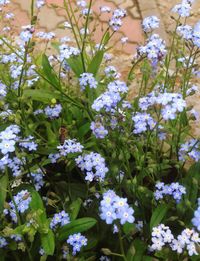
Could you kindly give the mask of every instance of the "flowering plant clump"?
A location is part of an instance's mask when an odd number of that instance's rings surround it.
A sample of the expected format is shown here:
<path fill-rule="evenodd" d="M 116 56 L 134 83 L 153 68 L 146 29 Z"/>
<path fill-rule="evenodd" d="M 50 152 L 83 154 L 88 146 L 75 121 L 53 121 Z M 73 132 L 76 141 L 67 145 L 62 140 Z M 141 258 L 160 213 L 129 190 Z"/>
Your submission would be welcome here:
<path fill-rule="evenodd" d="M 99 42 L 95 42 L 94 36 L 98 23 L 94 23 L 96 12 L 92 12 L 94 0 L 80 1 L 63 0 L 63 6 L 53 6 L 66 12 L 67 19 L 59 28 L 67 31 L 64 37 L 58 38 L 54 32 L 44 32 L 39 29 L 37 17 L 40 11 L 47 4 L 44 0 L 31 1 L 31 18 L 30 23 L 19 28 L 18 36 L 13 28 L 15 14 L 10 12 L 11 0 L 0 0 L 2 32 L 0 36 L 0 220 L 0 260 L 81 260 L 170 261 L 187 260 L 195 261 L 200 259 L 200 138 L 197 133 L 199 117 L 193 102 L 197 97 L 198 89 L 200 46 L 200 22 L 194 25 L 188 24 L 187 17 L 191 14 L 193 0 L 184 0 L 172 9 L 172 18 L 174 22 L 174 29 L 169 45 L 153 30 L 159 28 L 159 19 L 155 16 L 146 17 L 142 23 L 145 39 L 143 44 L 139 45 L 130 65 L 126 65 L 127 73 L 120 73 L 112 57 L 113 47 L 112 38 L 120 29 L 127 14 L 126 9 L 114 9 L 109 6 L 100 6 L 98 16 L 107 15 L 108 19 L 106 26 L 100 25 L 102 34 Z M 130 40 L 125 36 L 118 41 L 124 46 Z M 133 87 L 136 94 L 132 95 Z"/>

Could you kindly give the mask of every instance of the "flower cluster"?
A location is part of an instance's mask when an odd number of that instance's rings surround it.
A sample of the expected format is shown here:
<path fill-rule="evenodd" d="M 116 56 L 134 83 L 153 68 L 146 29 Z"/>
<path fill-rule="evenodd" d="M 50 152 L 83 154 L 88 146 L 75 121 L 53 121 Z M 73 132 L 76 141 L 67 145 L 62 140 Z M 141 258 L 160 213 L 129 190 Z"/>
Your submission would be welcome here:
<path fill-rule="evenodd" d="M 31 136 L 27 137 L 27 138 L 20 141 L 19 146 L 21 146 L 23 148 L 27 149 L 29 151 L 36 151 L 38 146 L 33 140 L 35 138 L 32 136 Z"/>
<path fill-rule="evenodd" d="M 192 224 L 196 227 L 199 232 L 200 230 L 200 197 L 198 200 L 198 206 L 194 213 L 194 216 L 192 220 Z"/>
<path fill-rule="evenodd" d="M 159 35 L 155 34 L 153 34 L 148 38 L 147 43 L 145 46 L 142 46 L 138 47 L 138 55 L 141 56 L 145 56 L 151 61 L 153 65 L 157 65 L 158 62 L 163 60 L 162 59 L 165 57 L 167 51 L 166 50 L 165 41 L 160 38 Z"/>
<path fill-rule="evenodd" d="M 194 27 L 194 29 L 192 26 L 185 24 L 187 25 L 181 25 L 177 27 L 177 32 L 186 40 L 191 42 L 191 44 L 196 45 L 194 46 L 200 47 L 200 22 L 198 22 Z"/>
<path fill-rule="evenodd" d="M 199 141 L 195 139 L 192 139 L 188 141 L 183 144 L 181 144 L 179 151 L 179 160 L 184 161 L 186 160 L 188 156 L 194 160 L 194 161 L 198 162 L 200 159 L 200 153 L 199 149 L 200 143 Z"/>
<path fill-rule="evenodd" d="M 54 38 L 55 37 L 55 33 L 51 32 L 45 33 L 47 32 L 39 32 L 35 35 L 39 38 L 45 40 L 50 40 Z"/>
<path fill-rule="evenodd" d="M 109 92 L 114 93 L 120 93 L 124 94 L 128 92 L 128 88 L 125 82 L 124 82 L 117 80 L 116 81 L 110 82 L 107 87 Z"/>
<path fill-rule="evenodd" d="M 119 93 L 117 92 L 114 93 L 112 92 L 107 91 L 102 94 L 94 101 L 92 105 L 92 109 L 97 111 L 98 113 L 101 109 L 105 109 L 106 111 L 110 111 L 115 108 L 120 101 L 121 101 L 121 97 Z"/>
<path fill-rule="evenodd" d="M 60 104 L 56 104 L 54 107 L 47 106 L 44 110 L 45 115 L 49 118 L 52 119 L 59 117 L 60 114 L 62 110 L 62 106 Z"/>
<path fill-rule="evenodd" d="M 12 239 L 16 242 L 22 241 L 22 236 L 18 234 L 13 234 L 9 237 Z"/>
<path fill-rule="evenodd" d="M 150 250 L 153 251 L 161 251 L 163 247 L 167 246 L 171 248 L 172 250 L 177 252 L 179 254 L 183 253 L 185 249 L 186 250 L 188 251 L 189 256 L 198 255 L 195 244 L 199 244 L 200 242 L 199 234 L 192 229 L 184 229 L 181 234 L 177 236 L 177 239 L 174 237 L 169 227 L 164 225 L 165 224 L 161 224 L 158 226 L 153 228 L 152 233 L 152 245 L 150 245 Z"/>
<path fill-rule="evenodd" d="M 91 153 L 83 155 L 84 156 L 78 156 L 75 160 L 77 165 L 81 170 L 86 172 L 85 180 L 91 182 L 95 180 L 99 181 L 103 181 L 105 178 L 107 171 L 108 173 L 108 168 L 106 167 L 105 160 L 101 155 L 97 153 L 91 152 Z"/>
<path fill-rule="evenodd" d="M 78 251 L 79 253 L 82 247 L 87 245 L 87 238 L 79 233 L 76 234 L 70 235 L 68 239 L 67 238 L 67 243 L 72 246 L 73 250 L 71 251 L 73 251 L 72 254 L 75 255 L 76 255 Z"/>
<path fill-rule="evenodd" d="M 84 89 L 88 86 L 89 88 L 93 88 L 96 89 L 98 84 L 98 83 L 95 79 L 93 74 L 91 73 L 82 73 L 80 76 L 79 80 L 79 84 L 80 84 L 82 90 L 86 90 Z"/>
<path fill-rule="evenodd" d="M 96 138 L 100 138 L 101 139 L 105 138 L 105 137 L 108 133 L 108 132 L 100 122 L 91 122 L 91 123 L 90 127 L 92 131 Z"/>
<path fill-rule="evenodd" d="M 0 0 L 0 5 L 6 5 L 10 3 L 10 0 Z"/>
<path fill-rule="evenodd" d="M 147 17 L 143 20 L 142 25 L 144 31 L 146 32 L 150 32 L 154 29 L 159 28 L 159 25 L 160 19 L 155 16 L 151 16 Z"/>
<path fill-rule="evenodd" d="M 179 4 L 175 5 L 172 10 L 172 12 L 177 13 L 179 16 L 184 17 L 189 17 L 190 15 L 191 7 L 192 9 L 191 5 L 193 1 L 188 0 L 184 0 Z"/>
<path fill-rule="evenodd" d="M 43 177 L 44 175 L 41 170 L 38 169 L 37 172 L 31 173 L 29 177 L 30 177 L 30 178 L 33 182 L 35 188 L 38 192 L 44 185 L 44 181 Z"/>
<path fill-rule="evenodd" d="M 83 8 L 85 8 L 87 5 L 86 1 L 82 0 L 81 1 L 77 1 L 77 6 Z"/>
<path fill-rule="evenodd" d="M 156 191 L 154 193 L 155 199 L 158 200 L 165 198 L 163 197 L 168 195 L 173 197 L 176 202 L 179 203 L 183 195 L 186 194 L 186 190 L 184 186 L 180 185 L 178 182 L 174 183 L 169 184 L 171 185 L 166 185 L 162 182 L 158 182 L 156 185 Z"/>
<path fill-rule="evenodd" d="M 32 25 L 28 25 L 26 26 L 22 26 L 22 30 L 20 34 L 20 38 L 24 43 L 29 41 L 32 37 L 34 31 L 34 27 Z"/>
<path fill-rule="evenodd" d="M 126 11 L 123 9 L 117 9 L 113 11 L 113 13 L 112 17 L 109 22 L 109 26 L 115 31 L 118 31 L 122 25 L 122 20 L 120 20 L 126 16 Z"/>
<path fill-rule="evenodd" d="M 177 239 L 173 239 L 170 245 L 171 249 L 179 254 L 183 253 L 186 249 L 189 255 L 189 256 L 198 255 L 196 248 L 196 244 L 199 244 L 200 242 L 199 234 L 192 229 L 185 228 L 180 235 L 178 235 Z"/>
<path fill-rule="evenodd" d="M 147 96 L 140 98 L 139 103 L 140 110 L 141 109 L 145 111 L 150 107 L 154 105 L 158 105 L 162 106 L 161 115 L 164 120 L 174 120 L 179 112 L 182 112 L 186 107 L 186 101 L 183 99 L 182 94 L 176 93 L 168 93 L 166 92 L 157 94 L 154 92 L 152 92 L 147 95 Z"/>
<path fill-rule="evenodd" d="M 120 74 L 119 74 L 114 66 L 107 66 L 104 71 L 107 77 L 113 77 L 114 79 L 118 79 L 120 76 Z"/>
<path fill-rule="evenodd" d="M 116 195 L 116 194 L 113 190 L 109 190 L 103 194 L 103 198 L 101 202 L 100 203 L 100 216 L 103 221 L 104 219 L 107 224 L 112 224 L 114 221 L 119 220 L 121 225 L 125 224 L 126 222 L 131 223 L 133 223 L 135 219 L 133 215 L 135 213 L 134 212 L 133 208 L 128 205 L 127 200 L 126 198 L 122 198 Z"/>
<path fill-rule="evenodd" d="M 6 85 L 1 82 L 0 83 L 0 100 L 5 97 L 7 93 L 7 89 Z"/>
<path fill-rule="evenodd" d="M 0 236 L 0 248 L 2 248 L 6 246 L 7 246 L 8 243 L 7 242 L 5 238 Z"/>
<path fill-rule="evenodd" d="M 56 163 L 58 159 L 59 159 L 64 156 L 66 156 L 71 153 L 81 153 L 84 147 L 75 139 L 66 139 L 63 144 L 56 147 L 59 151 L 58 153 L 50 154 L 49 153 L 49 158 L 51 161 L 51 163 Z"/>
<path fill-rule="evenodd" d="M 67 214 L 64 210 L 60 212 L 55 214 L 52 219 L 50 224 L 50 228 L 54 230 L 60 226 L 62 227 L 63 226 L 69 223 L 70 223 L 70 219 L 68 213 Z"/>
<path fill-rule="evenodd" d="M 132 119 L 134 123 L 134 129 L 133 133 L 138 134 L 143 133 L 141 132 L 146 132 L 147 130 L 151 130 L 156 126 L 156 122 L 155 121 L 151 116 L 150 114 L 146 113 L 141 113 L 137 112 L 133 115 Z"/>
<path fill-rule="evenodd" d="M 59 46 L 60 54 L 60 60 L 63 61 L 64 59 L 68 59 L 72 56 L 78 56 L 80 54 L 80 50 L 74 47 L 66 45 L 67 44 L 64 44 Z"/>
<path fill-rule="evenodd" d="M 171 243 L 174 238 L 174 237 L 169 227 L 164 225 L 165 224 L 160 224 L 159 226 L 155 227 L 153 227 L 152 232 L 152 245 L 150 245 L 150 250 L 153 251 L 160 251 L 163 247 L 164 246 L 168 243 L 168 244 Z"/>
<path fill-rule="evenodd" d="M 0 143 L 0 147 L 1 153 L 5 155 L 11 152 L 14 152 L 15 150 L 15 145 L 17 140 L 18 142 L 18 137 L 17 135 L 20 131 L 18 126 L 14 125 L 11 125 L 4 130 L 5 131 L 0 132 L 0 138 L 1 142 Z"/>
<path fill-rule="evenodd" d="M 4 209 L 4 214 L 7 215 L 9 214 L 13 222 L 17 223 L 17 216 L 16 211 L 18 211 L 20 213 L 24 213 L 29 207 L 29 205 L 31 201 L 31 196 L 28 190 L 21 190 L 21 191 L 17 193 L 18 194 L 13 197 L 13 201 L 10 201 L 9 205 L 9 209 Z"/>
<path fill-rule="evenodd" d="M 38 9 L 45 5 L 45 0 L 37 0 L 36 2 L 36 6 Z"/>
<path fill-rule="evenodd" d="M 9 155 L 8 154 L 6 155 L 2 158 L 0 160 L 0 169 L 4 171 L 6 166 L 11 169 L 12 173 L 12 175 L 15 177 L 19 177 L 17 176 L 21 175 L 21 168 L 23 164 L 24 164 L 23 159 L 19 159 L 18 157 L 9 158 Z"/>
<path fill-rule="evenodd" d="M 110 13 L 111 12 L 111 8 L 107 6 L 100 6 L 100 12 L 103 13 Z"/>
<path fill-rule="evenodd" d="M 70 153 L 81 153 L 83 148 L 85 148 L 75 139 L 68 139 L 66 140 L 65 140 L 63 145 L 59 145 L 57 148 L 59 151 L 60 156 L 66 156 Z"/>
<path fill-rule="evenodd" d="M 118 80 L 112 82 L 110 82 L 107 87 L 108 89 L 95 100 L 92 105 L 92 109 L 96 110 L 98 113 L 101 109 L 105 109 L 107 111 L 111 111 L 116 108 L 117 105 L 122 99 L 120 95 L 120 94 L 124 94 L 128 92 L 128 88 L 126 84 L 125 83 Z"/>

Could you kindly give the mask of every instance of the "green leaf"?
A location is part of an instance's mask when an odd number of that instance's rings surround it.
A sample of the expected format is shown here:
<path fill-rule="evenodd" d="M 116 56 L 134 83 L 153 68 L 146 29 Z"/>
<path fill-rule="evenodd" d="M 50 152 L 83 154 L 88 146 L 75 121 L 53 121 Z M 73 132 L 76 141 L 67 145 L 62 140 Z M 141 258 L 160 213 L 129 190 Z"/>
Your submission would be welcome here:
<path fill-rule="evenodd" d="M 129 248 L 126 256 L 127 258 L 127 260 L 132 261 L 134 260 L 134 258 L 136 251 L 133 243 L 132 243 Z"/>
<path fill-rule="evenodd" d="M 4 208 L 4 204 L 6 197 L 7 193 L 8 179 L 8 175 L 6 174 L 0 178 L 0 213 L 2 212 Z"/>
<path fill-rule="evenodd" d="M 90 73 L 93 73 L 95 77 L 99 69 L 103 59 L 104 51 L 102 50 L 99 51 L 96 52 L 98 53 L 96 53 L 88 67 L 87 71 Z"/>
<path fill-rule="evenodd" d="M 192 205 L 194 205 L 195 204 L 198 197 L 198 191 L 200 167 L 200 162 L 193 164 L 190 168 L 188 172 L 187 176 L 184 181 L 184 185 L 185 183 L 187 193 L 185 197 L 189 200 Z"/>
<path fill-rule="evenodd" d="M 110 34 L 109 31 L 103 36 L 102 43 L 104 45 L 106 45 L 108 42 L 110 38 Z"/>
<path fill-rule="evenodd" d="M 37 219 L 40 230 L 41 231 L 48 231 L 48 221 L 46 216 L 46 212 L 41 198 L 38 192 L 37 192 L 33 190 L 31 193 L 32 201 L 31 199 L 30 208 L 35 212 L 37 212 Z"/>
<path fill-rule="evenodd" d="M 143 255 L 146 249 L 146 246 L 144 242 L 138 239 L 135 239 L 133 243 L 129 249 L 127 255 L 127 260 L 134 261 L 142 261 L 143 259 Z"/>
<path fill-rule="evenodd" d="M 84 72 L 83 66 L 82 59 L 81 55 L 77 56 L 75 56 L 68 59 L 67 58 L 67 62 L 71 69 L 79 79 L 80 75 Z"/>
<path fill-rule="evenodd" d="M 83 138 L 90 130 L 90 123 L 88 122 L 86 123 L 79 128 L 78 132 L 78 136 L 79 138 Z"/>
<path fill-rule="evenodd" d="M 82 110 L 78 109 L 80 108 L 74 107 L 72 106 L 70 109 L 71 112 L 74 118 L 74 120 L 75 118 L 78 125 L 81 121 L 82 123 L 83 116 L 82 118 L 83 113 L 82 115 Z"/>
<path fill-rule="evenodd" d="M 42 247 L 44 250 L 46 255 L 53 255 L 55 248 L 55 243 L 54 232 L 53 234 L 52 230 L 49 230 L 47 234 L 41 234 L 41 241 Z"/>
<path fill-rule="evenodd" d="M 123 225 L 123 230 L 126 235 L 131 234 L 129 233 L 133 234 L 135 231 L 135 225 L 127 222 Z"/>
<path fill-rule="evenodd" d="M 27 89 L 23 91 L 23 97 L 25 98 L 29 98 L 29 96 L 32 100 L 39 101 L 44 103 L 48 103 L 49 104 L 53 98 L 58 99 L 60 98 L 60 95 L 59 94 L 55 92 L 49 91 L 42 89 L 38 90 L 40 89 L 34 89 L 36 90 L 31 89 Z"/>
<path fill-rule="evenodd" d="M 150 223 L 150 231 L 152 231 L 152 228 L 160 224 L 161 220 L 162 221 L 166 214 L 168 210 L 169 206 L 167 205 L 161 204 L 163 205 L 159 205 L 154 211 L 151 218 Z"/>
<path fill-rule="evenodd" d="M 42 68 L 43 68 L 42 72 L 45 77 L 46 78 L 48 79 L 51 84 L 52 82 L 52 85 L 58 88 L 60 88 L 59 80 L 58 79 L 52 67 L 51 66 L 47 57 L 44 53 L 42 56 Z"/>
<path fill-rule="evenodd" d="M 147 256 L 143 256 L 142 259 L 142 261 L 157 261 L 155 260 L 159 261 L 159 260 L 154 258 L 153 260 L 153 257 Z"/>
<path fill-rule="evenodd" d="M 22 235 L 23 233 L 23 231 L 26 226 L 24 223 L 23 225 L 21 225 L 14 229 L 14 234 L 17 234 Z"/>
<path fill-rule="evenodd" d="M 81 205 L 82 203 L 82 201 L 79 197 L 77 200 L 73 201 L 73 202 L 70 206 L 70 213 L 71 211 L 70 216 L 70 220 L 75 220 L 77 217 L 80 210 Z"/>
<path fill-rule="evenodd" d="M 38 192 L 34 190 L 31 192 L 31 195 L 32 199 L 30 205 L 30 206 L 32 210 L 36 210 L 40 209 L 44 210 L 44 206 L 41 198 Z"/>
<path fill-rule="evenodd" d="M 66 239 L 70 236 L 69 235 L 76 233 L 83 232 L 88 230 L 92 227 L 97 223 L 96 219 L 92 218 L 82 218 L 75 220 L 64 226 L 59 229 L 58 238 L 61 241 Z"/>

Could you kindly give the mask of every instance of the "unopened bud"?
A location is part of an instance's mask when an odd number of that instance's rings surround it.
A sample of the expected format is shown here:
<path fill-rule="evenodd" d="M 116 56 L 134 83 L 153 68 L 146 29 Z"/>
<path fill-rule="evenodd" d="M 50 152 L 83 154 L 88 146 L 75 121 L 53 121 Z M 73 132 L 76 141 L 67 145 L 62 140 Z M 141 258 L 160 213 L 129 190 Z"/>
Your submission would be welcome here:
<path fill-rule="evenodd" d="M 100 250 L 104 253 L 103 254 L 107 255 L 107 256 L 112 254 L 112 252 L 107 248 L 103 248 Z"/>

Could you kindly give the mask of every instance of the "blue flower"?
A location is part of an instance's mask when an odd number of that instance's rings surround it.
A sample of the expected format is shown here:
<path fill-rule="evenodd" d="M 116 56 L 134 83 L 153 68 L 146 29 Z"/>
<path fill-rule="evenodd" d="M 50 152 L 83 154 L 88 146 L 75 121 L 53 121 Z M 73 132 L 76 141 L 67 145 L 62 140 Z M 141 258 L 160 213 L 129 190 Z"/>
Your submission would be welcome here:
<path fill-rule="evenodd" d="M 150 16 L 148 17 L 147 17 L 143 20 L 142 25 L 144 31 L 146 32 L 150 32 L 154 29 L 159 28 L 159 24 L 160 20 L 158 17 L 154 16 Z"/>
<path fill-rule="evenodd" d="M 22 190 L 16 194 L 13 198 L 14 202 L 12 201 L 9 203 L 10 207 L 9 209 L 4 209 L 4 213 L 5 215 L 9 214 L 13 221 L 13 222 L 17 223 L 17 217 L 16 210 L 20 213 L 24 213 L 29 207 L 29 205 L 31 201 L 31 197 L 30 193 L 26 190 Z"/>
<path fill-rule="evenodd" d="M 113 15 L 110 20 L 109 22 L 109 26 L 115 31 L 118 31 L 122 25 L 122 20 L 120 20 L 126 16 L 126 11 L 123 9 L 116 9 L 115 11 L 114 9 Z"/>
<path fill-rule="evenodd" d="M 12 239 L 17 242 L 22 241 L 22 236 L 17 234 L 13 234 L 9 237 Z"/>
<path fill-rule="evenodd" d="M 5 97 L 7 93 L 7 89 L 6 85 L 4 85 L 1 81 L 0 83 L 0 100 Z"/>
<path fill-rule="evenodd" d="M 167 51 L 166 50 L 165 41 L 160 38 L 159 35 L 155 34 L 152 34 L 147 40 L 147 44 L 144 46 L 142 46 L 138 47 L 137 52 L 138 50 L 138 55 L 141 56 L 145 55 L 152 63 L 152 64 L 156 64 L 160 61 L 165 57 Z"/>
<path fill-rule="evenodd" d="M 195 45 L 200 48 L 200 22 L 198 22 L 194 27 L 193 33 L 192 36 L 192 40 L 194 44 Z"/>
<path fill-rule="evenodd" d="M 35 138 L 31 136 L 29 136 L 25 139 L 21 140 L 21 142 L 19 144 L 21 147 L 27 149 L 29 151 L 36 151 L 38 146 L 33 140 Z"/>
<path fill-rule="evenodd" d="M 187 25 L 182 25 L 177 27 L 177 31 L 183 38 L 187 40 L 191 40 L 193 35 L 193 30 L 191 26 Z"/>
<path fill-rule="evenodd" d="M 80 76 L 79 81 L 80 87 L 81 85 L 81 90 L 85 90 L 85 89 L 87 86 L 92 89 L 92 88 L 96 89 L 98 84 L 98 83 L 95 79 L 93 74 L 91 73 L 82 73 Z"/>
<path fill-rule="evenodd" d="M 59 46 L 60 56 L 60 61 L 62 61 L 66 59 L 69 59 L 72 55 L 72 57 L 74 56 L 78 56 L 80 54 L 80 50 L 74 47 L 69 46 L 65 44 L 63 44 Z"/>
<path fill-rule="evenodd" d="M 15 143 L 17 143 L 13 140 L 3 140 L 0 144 L 0 149 L 3 155 L 4 153 L 4 155 L 10 152 L 14 152 L 15 150 Z"/>
<path fill-rule="evenodd" d="M 117 80 L 116 81 L 110 82 L 107 87 L 108 91 L 112 93 L 116 92 L 117 93 L 121 93 L 123 94 L 128 92 L 128 88 L 125 82 L 124 82 Z"/>
<path fill-rule="evenodd" d="M 29 177 L 31 178 L 34 184 L 36 190 L 38 191 L 43 187 L 44 183 L 43 176 L 44 176 L 41 170 L 37 170 L 37 172 L 31 173 Z"/>
<path fill-rule="evenodd" d="M 117 216 L 118 220 L 119 218 L 120 220 L 121 225 L 125 224 L 126 222 L 131 223 L 132 223 L 136 220 L 135 219 L 133 215 L 134 211 L 133 208 L 129 207 L 131 208 L 123 207 L 125 208 L 122 208 L 119 212 Z"/>
<path fill-rule="evenodd" d="M 103 220 L 108 224 L 112 224 L 114 220 L 115 221 L 117 218 L 117 214 L 116 216 L 115 208 L 114 208 L 110 206 L 108 207 L 103 207 L 101 208 L 101 212 L 100 216 L 102 220 Z"/>
<path fill-rule="evenodd" d="M 192 220 L 192 224 L 196 227 L 199 232 L 200 230 L 200 197 L 198 200 L 198 206 L 194 213 L 194 216 Z"/>
<path fill-rule="evenodd" d="M 0 248 L 2 248 L 6 246 L 7 244 L 7 243 L 6 239 L 0 236 Z"/>
<path fill-rule="evenodd" d="M 94 101 L 92 105 L 92 109 L 97 111 L 98 112 L 102 109 L 107 110 L 105 111 L 110 111 L 115 108 L 116 108 L 117 105 L 122 99 L 120 95 L 121 94 L 117 92 L 113 92 L 107 91 L 102 94 Z"/>
<path fill-rule="evenodd" d="M 133 215 L 135 213 L 134 212 L 133 208 L 129 207 L 128 203 L 126 198 L 122 198 L 116 195 L 114 191 L 110 190 L 109 190 L 103 194 L 103 198 L 100 203 L 100 216 L 103 221 L 104 219 L 107 224 L 111 224 L 117 220 L 119 220 L 122 225 L 126 223 L 126 222 L 133 223 L 135 219 Z"/>
<path fill-rule="evenodd" d="M 62 106 L 59 104 L 57 104 L 53 107 L 47 106 L 44 110 L 44 112 L 48 118 L 53 119 L 59 117 L 60 114 L 62 110 Z"/>
<path fill-rule="evenodd" d="M 70 223 L 70 219 L 68 213 L 67 214 L 64 210 L 60 212 L 55 214 L 52 219 L 50 224 L 50 228 L 55 230 L 55 229 L 59 227 L 57 226 L 61 226 L 61 227 L 69 223 Z"/>
<path fill-rule="evenodd" d="M 156 185 L 156 191 L 154 192 L 154 196 L 156 200 L 159 200 L 164 198 L 164 196 L 168 196 L 166 195 L 172 196 L 177 203 L 179 203 L 183 195 L 186 194 L 186 188 L 178 183 L 179 182 L 171 183 L 169 186 L 168 184 L 166 185 L 162 182 L 158 182 Z"/>
<path fill-rule="evenodd" d="M 104 71 L 107 77 L 112 77 L 116 79 L 120 77 L 120 74 L 119 74 L 114 66 L 107 66 Z"/>
<path fill-rule="evenodd" d="M 79 233 L 76 234 L 70 235 L 68 239 L 67 238 L 67 243 L 72 246 L 73 250 L 71 251 L 73 251 L 72 254 L 75 255 L 76 255 L 78 251 L 79 253 L 82 247 L 87 245 L 87 238 Z"/>
<path fill-rule="evenodd" d="M 200 160 L 200 153 L 199 149 L 200 143 L 199 141 L 195 139 L 192 139 L 188 141 L 180 146 L 179 153 L 179 160 L 184 161 L 186 160 L 188 156 L 190 157 L 197 162 Z"/>
<path fill-rule="evenodd" d="M 68 139 L 66 140 L 65 140 L 63 145 L 56 146 L 58 147 L 56 148 L 60 150 L 59 151 L 60 156 L 66 156 L 71 153 L 81 153 L 83 148 L 85 148 L 75 139 Z"/>
<path fill-rule="evenodd" d="M 108 133 L 108 132 L 100 122 L 91 122 L 91 123 L 90 127 L 92 131 L 96 138 L 100 138 L 101 139 L 105 138 L 105 137 Z"/>
<path fill-rule="evenodd" d="M 190 16 L 191 6 L 191 1 L 185 0 L 183 0 L 182 3 L 178 4 L 173 7 L 172 12 L 177 13 L 179 16 L 184 17 L 188 17 Z"/>
<path fill-rule="evenodd" d="M 91 182 L 95 180 L 100 181 L 102 182 L 105 178 L 106 173 L 108 172 L 108 168 L 106 167 L 105 160 L 101 155 L 97 153 L 91 152 L 91 153 L 80 156 L 75 159 L 77 165 L 81 170 L 86 172 L 85 180 Z"/>
<path fill-rule="evenodd" d="M 21 31 L 20 35 L 20 39 L 24 42 L 28 42 L 32 37 L 34 30 L 34 29 L 32 25 L 28 25 L 26 26 L 22 26 L 23 31 Z"/>
<path fill-rule="evenodd" d="M 36 6 L 38 9 L 45 5 L 45 0 L 37 0 L 36 2 Z"/>
<path fill-rule="evenodd" d="M 132 131 L 136 134 L 139 134 L 148 130 L 152 130 L 156 125 L 156 123 L 154 119 L 152 118 L 150 114 L 144 113 L 140 113 L 139 112 L 135 113 L 132 117 L 132 119 L 134 123 L 134 131 Z"/>

